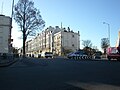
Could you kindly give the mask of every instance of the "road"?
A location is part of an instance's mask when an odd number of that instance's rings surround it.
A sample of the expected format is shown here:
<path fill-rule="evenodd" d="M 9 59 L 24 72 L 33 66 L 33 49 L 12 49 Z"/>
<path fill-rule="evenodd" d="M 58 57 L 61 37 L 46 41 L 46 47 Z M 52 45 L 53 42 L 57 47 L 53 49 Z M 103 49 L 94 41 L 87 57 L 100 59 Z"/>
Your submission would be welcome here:
<path fill-rule="evenodd" d="M 4 67 L 0 68 L 0 90 L 120 90 L 120 63 L 119 61 L 115 61 L 97 60 L 72 60 L 60 58 L 52 59 L 39 59 L 31 58 L 27 58 L 25 59 L 21 59 L 12 65 L 8 67 Z"/>

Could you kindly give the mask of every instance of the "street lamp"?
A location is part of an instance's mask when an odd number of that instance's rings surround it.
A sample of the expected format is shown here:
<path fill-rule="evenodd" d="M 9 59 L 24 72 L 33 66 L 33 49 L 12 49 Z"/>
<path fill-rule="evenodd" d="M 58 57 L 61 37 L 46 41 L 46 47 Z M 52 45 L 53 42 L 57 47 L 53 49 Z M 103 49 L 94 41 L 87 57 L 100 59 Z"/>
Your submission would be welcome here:
<path fill-rule="evenodd" d="M 110 24 L 105 22 L 102 23 L 108 25 L 108 35 L 109 45 L 110 47 Z"/>

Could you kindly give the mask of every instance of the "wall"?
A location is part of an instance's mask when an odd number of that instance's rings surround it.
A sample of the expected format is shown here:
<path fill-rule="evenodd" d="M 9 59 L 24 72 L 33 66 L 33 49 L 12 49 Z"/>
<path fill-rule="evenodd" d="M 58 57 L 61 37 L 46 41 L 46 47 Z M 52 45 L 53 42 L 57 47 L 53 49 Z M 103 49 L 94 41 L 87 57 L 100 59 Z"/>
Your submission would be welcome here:
<path fill-rule="evenodd" d="M 11 26 L 11 22 L 10 24 L 11 19 L 12 18 L 8 17 L 0 15 L 0 53 L 9 53 L 9 45 L 10 47 L 9 43 L 10 44 L 9 40 L 11 40 L 11 31 L 10 33 Z"/>

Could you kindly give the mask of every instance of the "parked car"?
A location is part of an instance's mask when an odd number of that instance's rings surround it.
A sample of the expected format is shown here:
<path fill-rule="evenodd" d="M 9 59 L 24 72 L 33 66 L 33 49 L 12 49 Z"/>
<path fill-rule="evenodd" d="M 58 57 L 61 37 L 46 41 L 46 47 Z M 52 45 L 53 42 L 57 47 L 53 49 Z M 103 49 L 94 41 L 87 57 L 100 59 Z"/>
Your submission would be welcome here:
<path fill-rule="evenodd" d="M 67 55 L 67 58 L 72 59 L 70 58 L 81 57 L 83 59 L 87 58 L 89 56 L 83 51 L 75 51 L 77 52 L 72 52 Z"/>
<path fill-rule="evenodd" d="M 50 58 L 48 57 L 53 58 L 53 53 L 51 52 L 43 52 L 41 55 L 41 57 L 46 58 Z"/>
<path fill-rule="evenodd" d="M 101 59 L 101 53 L 97 52 L 99 53 L 95 53 L 94 55 L 94 59 Z"/>

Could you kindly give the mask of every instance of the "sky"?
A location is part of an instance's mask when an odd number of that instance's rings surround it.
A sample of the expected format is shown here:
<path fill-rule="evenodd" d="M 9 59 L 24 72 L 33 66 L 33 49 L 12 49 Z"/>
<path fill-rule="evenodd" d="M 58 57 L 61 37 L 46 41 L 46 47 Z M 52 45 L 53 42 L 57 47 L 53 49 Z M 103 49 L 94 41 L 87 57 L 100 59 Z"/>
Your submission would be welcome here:
<path fill-rule="evenodd" d="M 116 44 L 117 38 L 118 38 L 118 34 L 120 27 L 120 10 L 119 3 L 120 5 L 120 0 L 31 0 L 34 1 L 34 6 L 38 9 L 40 10 L 43 20 L 47 23 L 44 24 L 46 25 L 44 29 L 45 29 L 50 26 L 61 26 L 61 21 L 63 26 L 64 27 L 68 27 L 75 32 L 80 32 L 80 48 L 83 48 L 82 41 L 83 40 L 91 40 L 93 46 L 97 46 L 98 49 L 101 50 L 101 39 L 104 38 L 108 38 L 108 25 L 102 23 L 104 22 L 108 23 L 110 26 L 110 43 L 113 48 Z M 12 37 L 14 41 L 13 42 L 13 46 L 18 47 L 22 47 L 22 39 L 20 39 L 21 33 L 20 31 L 19 33 L 19 29 L 14 20 L 13 22 Z M 1 0 L 0 4 L 1 8 L 0 13 L 1 13 L 7 16 L 11 16 L 11 12 L 12 0 Z M 19 0 L 15 0 L 15 5 L 18 1 Z"/>

